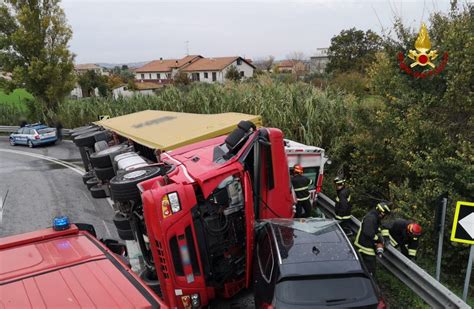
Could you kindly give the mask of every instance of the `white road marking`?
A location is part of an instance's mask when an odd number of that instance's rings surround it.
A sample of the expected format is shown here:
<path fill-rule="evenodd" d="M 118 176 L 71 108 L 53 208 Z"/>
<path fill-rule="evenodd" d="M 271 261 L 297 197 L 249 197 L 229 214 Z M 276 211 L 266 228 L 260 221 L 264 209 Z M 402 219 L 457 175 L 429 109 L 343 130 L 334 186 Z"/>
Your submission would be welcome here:
<path fill-rule="evenodd" d="M 113 237 L 112 236 L 109 229 L 108 228 L 106 223 L 103 219 L 102 222 L 104 226 L 109 237 Z"/>
<path fill-rule="evenodd" d="M 76 165 L 56 158 L 28 152 L 15 150 L 5 149 L 0 149 L 0 152 L 3 152 L 16 154 L 28 156 L 32 157 L 49 161 L 63 166 L 70 169 L 75 172 L 81 175 L 85 174 L 85 170 L 80 167 Z"/>
<path fill-rule="evenodd" d="M 466 231 L 470 236 L 472 238 L 474 238 L 474 213 L 472 213 L 470 214 L 459 221 L 459 223 Z"/>
<path fill-rule="evenodd" d="M 8 194 L 8 188 L 4 196 L 0 196 L 0 224 L 2 224 L 3 220 L 3 213 L 5 204 Z"/>

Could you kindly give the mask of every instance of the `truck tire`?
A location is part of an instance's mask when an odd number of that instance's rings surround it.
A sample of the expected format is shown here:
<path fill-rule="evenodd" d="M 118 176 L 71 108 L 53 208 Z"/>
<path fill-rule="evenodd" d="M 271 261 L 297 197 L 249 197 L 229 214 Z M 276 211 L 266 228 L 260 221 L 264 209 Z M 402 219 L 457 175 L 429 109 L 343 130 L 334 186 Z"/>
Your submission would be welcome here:
<path fill-rule="evenodd" d="M 99 180 L 95 177 L 93 177 L 86 181 L 86 185 L 88 189 L 90 189 L 94 186 L 98 184 L 99 184 Z"/>
<path fill-rule="evenodd" d="M 113 200 L 118 201 L 124 202 L 129 201 L 140 201 L 141 198 L 139 190 L 136 185 L 143 181 L 163 174 L 164 169 L 154 166 L 146 167 L 135 170 L 113 177 L 110 181 L 111 196 Z"/>
<path fill-rule="evenodd" d="M 107 196 L 107 195 L 104 189 L 100 188 L 102 187 L 98 185 L 95 185 L 89 189 L 91 193 L 92 197 L 97 198 L 106 198 Z"/>
<path fill-rule="evenodd" d="M 156 273 L 147 268 L 145 268 L 139 275 L 143 282 L 158 295 L 161 295 L 162 292 L 160 286 Z"/>
<path fill-rule="evenodd" d="M 72 136 L 73 140 L 78 136 L 91 132 L 99 131 L 99 128 L 97 127 L 92 127 L 90 128 L 81 130 L 71 133 L 71 138 Z"/>
<path fill-rule="evenodd" d="M 105 141 L 99 141 L 94 144 L 94 148 L 95 152 L 98 152 L 103 150 L 109 148 L 109 146 L 107 142 Z"/>
<path fill-rule="evenodd" d="M 110 158 L 112 154 L 124 152 L 128 147 L 129 146 L 125 145 L 121 144 L 122 145 L 117 145 L 109 147 L 105 149 L 91 154 L 90 157 L 90 161 L 92 166 L 102 168 L 111 167 L 112 163 Z"/>
<path fill-rule="evenodd" d="M 82 177 L 84 185 L 85 183 L 86 185 L 86 182 L 90 179 L 95 177 L 94 173 L 91 171 L 86 172 Z"/>
<path fill-rule="evenodd" d="M 120 214 L 115 214 L 114 219 L 113 217 L 113 222 L 116 228 L 117 232 L 119 236 L 122 240 L 134 240 L 134 237 L 133 232 L 131 229 L 129 218 L 126 217 Z"/>
<path fill-rule="evenodd" d="M 94 131 L 87 133 L 79 135 L 80 136 L 75 137 L 74 142 L 78 147 L 82 146 L 89 147 L 93 147 L 94 144 L 98 141 L 102 140 L 106 140 L 107 137 L 105 131 Z"/>
<path fill-rule="evenodd" d="M 87 125 L 85 126 L 77 127 L 72 129 L 71 131 L 71 135 L 72 134 L 82 131 L 88 130 L 94 128 L 98 128 L 95 126 L 91 125 Z"/>
<path fill-rule="evenodd" d="M 115 172 L 113 168 L 113 167 L 100 168 L 96 167 L 94 169 L 97 179 L 101 180 L 102 181 L 108 181 L 114 177 L 115 176 Z"/>

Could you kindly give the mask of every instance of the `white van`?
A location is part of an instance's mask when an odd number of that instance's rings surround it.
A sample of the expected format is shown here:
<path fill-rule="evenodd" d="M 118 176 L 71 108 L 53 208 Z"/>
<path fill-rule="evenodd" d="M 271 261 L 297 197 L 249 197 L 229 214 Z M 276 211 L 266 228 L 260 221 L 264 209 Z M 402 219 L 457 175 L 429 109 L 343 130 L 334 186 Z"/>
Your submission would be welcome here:
<path fill-rule="evenodd" d="M 293 166 L 297 163 L 303 167 L 305 176 L 312 180 L 312 184 L 310 187 L 311 199 L 314 204 L 316 200 L 318 193 L 321 192 L 324 174 L 324 165 L 330 162 L 327 156 L 325 156 L 325 150 L 315 146 L 310 146 L 296 142 L 291 140 L 285 139 L 285 149 L 291 174 Z"/>

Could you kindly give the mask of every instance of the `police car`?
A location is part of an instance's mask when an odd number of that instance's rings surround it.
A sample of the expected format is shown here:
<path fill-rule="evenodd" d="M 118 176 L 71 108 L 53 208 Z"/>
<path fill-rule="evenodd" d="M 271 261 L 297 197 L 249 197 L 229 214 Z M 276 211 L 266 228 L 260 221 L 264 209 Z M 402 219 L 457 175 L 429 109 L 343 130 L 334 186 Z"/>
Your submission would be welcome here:
<path fill-rule="evenodd" d="M 40 145 L 48 144 L 52 144 L 56 142 L 58 138 L 57 135 L 57 131 L 55 128 L 51 128 L 45 125 L 37 123 L 35 124 L 30 124 L 18 129 L 17 131 L 11 134 L 9 139 L 12 146 L 19 145 L 26 145 L 31 148 Z"/>

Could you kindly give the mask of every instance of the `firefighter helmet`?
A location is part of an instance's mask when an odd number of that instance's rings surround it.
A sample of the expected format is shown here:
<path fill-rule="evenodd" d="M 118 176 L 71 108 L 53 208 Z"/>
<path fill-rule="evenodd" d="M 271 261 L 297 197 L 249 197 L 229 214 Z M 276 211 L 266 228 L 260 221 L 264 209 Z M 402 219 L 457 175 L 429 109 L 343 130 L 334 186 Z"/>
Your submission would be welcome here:
<path fill-rule="evenodd" d="M 294 173 L 297 174 L 303 174 L 303 167 L 301 165 L 297 164 L 295 164 L 293 168 Z"/>
<path fill-rule="evenodd" d="M 386 215 L 390 214 L 391 212 L 389 205 L 389 202 L 381 202 L 377 204 L 376 209 L 379 213 Z"/>
<path fill-rule="evenodd" d="M 409 225 L 408 223 L 407 229 L 408 233 L 413 236 L 420 236 L 422 233 L 422 228 L 419 224 L 415 223 L 410 223 Z"/>
<path fill-rule="evenodd" d="M 343 177 L 338 176 L 334 178 L 334 183 L 337 185 L 341 185 L 345 184 L 345 180 L 346 181 Z"/>

